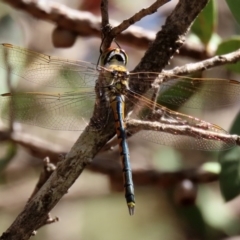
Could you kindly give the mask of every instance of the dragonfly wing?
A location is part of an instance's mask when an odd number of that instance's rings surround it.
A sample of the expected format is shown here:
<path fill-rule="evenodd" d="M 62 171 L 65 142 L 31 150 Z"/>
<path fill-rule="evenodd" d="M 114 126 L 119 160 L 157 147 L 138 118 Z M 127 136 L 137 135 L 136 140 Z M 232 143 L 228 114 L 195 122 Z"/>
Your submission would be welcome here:
<path fill-rule="evenodd" d="M 159 90 L 157 100 L 159 104 L 166 106 L 172 109 L 176 109 L 181 106 L 188 108 L 203 109 L 213 109 L 230 106 L 235 103 L 240 102 L 240 82 L 235 80 L 223 79 L 211 79 L 184 77 L 176 76 L 171 79 L 163 79 L 159 73 L 132 73 L 131 78 L 132 90 L 142 95 L 142 89 L 151 88 L 155 86 L 155 90 L 159 85 Z M 146 96 L 151 99 L 152 97 L 152 93 L 148 93 Z M 152 86 L 152 84 L 154 81 L 158 83 Z"/>
<path fill-rule="evenodd" d="M 99 73 L 96 69 L 96 65 L 87 62 L 81 61 L 77 61 L 65 59 L 54 57 L 39 53 L 23 48 L 19 47 L 9 44 L 0 44 L 0 67 L 6 69 L 10 66 L 11 73 L 12 73 L 30 82 L 34 83 L 39 84 L 39 86 L 53 87 L 64 88 L 85 88 L 94 86 L 95 82 Z"/>
<path fill-rule="evenodd" d="M 207 151 L 216 151 L 229 149 L 235 146 L 235 141 L 232 139 L 227 137 L 223 138 L 222 135 L 229 136 L 227 132 L 220 128 L 216 128 L 213 124 L 208 123 L 208 129 L 203 130 L 204 132 L 198 130 L 200 129 L 202 130 L 199 126 L 195 127 L 191 126 L 187 123 L 184 126 L 180 124 L 170 128 L 170 129 L 163 124 L 163 131 L 146 131 L 144 130 L 137 133 L 137 137 L 138 136 L 154 143 L 170 146 L 180 149 L 202 150 Z M 163 132 L 167 131 L 167 127 L 169 132 Z M 184 130 L 181 129 L 184 128 Z"/>
<path fill-rule="evenodd" d="M 88 92 L 78 93 L 71 93 L 59 94 L 33 93 L 9 94 L 5 94 L 1 97 L 0 114 L 1 118 L 8 121 L 12 119 L 17 122 L 24 123 L 41 127 L 56 130 L 83 130 L 88 123 L 90 118 L 93 113 L 93 108 L 95 101 L 95 96 L 93 92 L 86 93 Z M 97 120 L 100 122 L 96 122 L 96 127 L 103 125 L 103 120 L 99 119 Z"/>
<path fill-rule="evenodd" d="M 222 107 L 226 107 L 234 104 L 240 101 L 240 82 L 234 80 L 222 79 L 213 79 L 209 80 L 199 79 L 173 79 L 166 82 L 161 85 L 160 90 L 158 102 L 164 104 L 164 103 L 175 106 L 181 106 L 189 108 L 208 109 L 214 109 Z"/>
<path fill-rule="evenodd" d="M 172 133 L 166 132 L 152 131 L 148 131 L 144 130 L 137 133 L 136 134 L 138 137 L 146 139 L 148 141 L 155 143 L 174 147 L 178 149 L 200 150 L 209 151 L 216 151 L 229 149 L 235 146 L 235 141 L 231 139 L 230 138 L 223 141 L 222 138 L 217 137 L 216 134 L 212 134 L 211 131 L 208 131 L 209 140 L 208 138 L 203 138 L 201 134 L 197 131 L 197 132 L 192 131 L 191 135 L 186 135 L 190 133 L 186 132 L 181 134 L 177 133 L 176 133 L 172 129 Z M 220 129 L 217 133 L 223 134 L 227 134 L 227 132 L 222 130 L 220 132 Z M 216 131 L 213 132 L 216 133 Z"/>
<path fill-rule="evenodd" d="M 235 145 L 235 141 L 229 137 L 230 135 L 224 130 L 218 126 L 201 120 L 197 118 L 179 113 L 171 110 L 167 108 L 155 103 L 143 96 L 137 96 L 136 93 L 129 96 L 129 100 L 133 101 L 135 105 L 132 117 L 138 119 L 145 121 L 149 121 L 156 122 L 162 124 L 161 130 L 157 131 L 150 131 L 144 130 L 137 133 L 137 135 L 148 140 L 158 144 L 169 145 L 177 148 L 186 149 L 193 149 L 211 151 L 229 149 Z M 222 135 L 226 135 L 225 139 Z M 136 132 L 130 132 L 132 134 Z"/>

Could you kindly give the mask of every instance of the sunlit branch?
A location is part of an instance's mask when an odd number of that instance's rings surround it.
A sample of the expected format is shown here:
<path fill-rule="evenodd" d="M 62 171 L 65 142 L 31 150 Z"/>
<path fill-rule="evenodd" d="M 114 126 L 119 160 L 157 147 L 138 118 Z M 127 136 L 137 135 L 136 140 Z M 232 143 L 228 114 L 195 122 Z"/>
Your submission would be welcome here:
<path fill-rule="evenodd" d="M 237 135 L 231 135 L 227 133 L 221 133 L 207 130 L 200 127 L 188 126 L 190 125 L 184 124 L 171 124 L 156 122 L 148 121 L 144 121 L 131 119 L 127 121 L 127 126 L 130 131 L 137 132 L 143 130 L 149 130 L 156 131 L 173 134 L 176 135 L 190 136 L 194 138 L 201 137 L 199 138 L 212 140 L 217 139 L 224 142 L 228 143 L 229 141 L 233 141 L 236 145 L 240 145 L 240 137 Z"/>
<path fill-rule="evenodd" d="M 127 28 L 148 15 L 150 15 L 156 12 L 159 7 L 160 9 L 160 7 L 170 1 L 168 0 L 157 0 L 157 1 L 153 3 L 153 4 L 146 8 L 142 9 L 137 13 L 135 14 L 131 17 L 125 20 L 120 24 L 112 29 L 111 34 L 114 36 L 116 36 L 121 33 L 125 30 L 127 29 Z"/>
<path fill-rule="evenodd" d="M 190 63 L 185 65 L 181 67 L 175 67 L 174 69 L 170 70 L 163 71 L 162 74 L 167 77 L 170 77 L 174 75 L 186 75 L 200 71 L 205 71 L 203 70 L 209 69 L 214 67 L 223 65 L 231 63 L 235 63 L 239 61 L 240 59 L 240 49 L 231 53 L 226 54 L 217 56 L 211 58 L 200 62 L 194 63 Z"/>

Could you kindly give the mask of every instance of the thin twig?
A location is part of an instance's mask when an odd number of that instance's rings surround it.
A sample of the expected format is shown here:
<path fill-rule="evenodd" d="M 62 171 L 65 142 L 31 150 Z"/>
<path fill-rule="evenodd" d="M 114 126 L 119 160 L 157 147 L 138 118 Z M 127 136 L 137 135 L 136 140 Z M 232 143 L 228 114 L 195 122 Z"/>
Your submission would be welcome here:
<path fill-rule="evenodd" d="M 102 24 L 102 28 L 103 28 L 108 25 L 109 25 L 109 21 L 108 8 L 108 0 L 102 0 L 101 3 L 101 10 Z"/>
<path fill-rule="evenodd" d="M 52 163 L 50 161 L 49 157 L 45 157 L 43 161 L 43 169 L 39 177 L 39 179 L 34 189 L 32 194 L 29 199 L 28 202 L 33 198 L 45 183 L 51 175 L 56 169 L 56 166 Z M 46 220 L 33 231 L 32 235 L 36 235 L 37 231 L 36 233 L 37 230 L 45 225 L 57 222 L 58 220 L 59 222 L 59 218 L 57 217 L 52 218 L 50 213 L 48 213 L 47 216 Z"/>
<path fill-rule="evenodd" d="M 228 133 L 218 132 L 203 129 L 199 126 L 200 127 L 197 127 L 181 124 L 164 123 L 148 121 L 144 121 L 131 119 L 127 121 L 127 126 L 130 131 L 137 132 L 143 130 L 149 130 L 156 131 L 178 135 L 189 136 L 198 139 L 198 138 L 211 140 L 216 141 L 216 139 L 223 142 L 235 144 L 240 146 L 240 137 L 237 135 L 232 135 Z M 232 147 L 234 146 L 233 144 Z"/>
<path fill-rule="evenodd" d="M 56 167 L 52 162 L 51 164 L 49 157 L 45 157 L 43 161 L 43 169 L 39 177 L 39 179 L 35 187 L 33 192 L 28 201 L 28 202 L 32 199 L 45 183 L 54 171 L 55 171 Z"/>
<path fill-rule="evenodd" d="M 147 8 L 141 10 L 128 19 L 125 20 L 117 26 L 111 29 L 112 30 L 108 33 L 110 34 L 105 35 L 104 43 L 103 44 L 105 50 L 105 48 L 110 46 L 114 38 L 118 36 L 120 34 L 125 30 L 127 29 L 136 22 L 140 20 L 146 16 L 152 14 L 156 12 L 158 8 L 170 0 L 157 0 L 157 1 Z"/>
<path fill-rule="evenodd" d="M 106 49 L 110 47 L 113 39 L 109 40 L 108 36 L 112 28 L 109 22 L 108 7 L 108 0 L 102 0 L 101 3 L 101 7 L 102 25 L 102 36 L 101 51 L 105 51 Z M 108 39 L 108 41 L 105 40 Z"/>
<path fill-rule="evenodd" d="M 222 55 L 213 57 L 211 58 L 200 62 L 187 64 L 181 67 L 175 67 L 174 69 L 170 70 L 163 71 L 162 74 L 167 77 L 170 77 L 174 75 L 186 75 L 200 71 L 204 71 L 204 70 L 212 68 L 218 66 L 224 65 L 230 63 L 235 63 L 240 60 L 240 49 L 235 51 L 234 52 Z"/>
<path fill-rule="evenodd" d="M 137 13 L 135 14 L 131 17 L 125 20 L 120 24 L 112 29 L 111 34 L 114 38 L 115 37 L 121 33 L 125 30 L 130 26 L 139 21 L 148 15 L 150 15 L 156 12 L 159 7 L 160 9 L 160 7 L 170 1 L 168 0 L 158 0 L 155 2 L 147 8 L 141 10 Z"/>

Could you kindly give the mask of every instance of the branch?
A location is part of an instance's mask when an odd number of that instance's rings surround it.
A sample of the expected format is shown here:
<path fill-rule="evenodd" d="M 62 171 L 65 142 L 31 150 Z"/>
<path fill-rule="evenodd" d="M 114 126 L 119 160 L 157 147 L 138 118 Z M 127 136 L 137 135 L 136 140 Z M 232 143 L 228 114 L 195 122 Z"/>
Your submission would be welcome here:
<path fill-rule="evenodd" d="M 38 138 L 23 132 L 18 132 L 15 130 L 12 135 L 10 135 L 8 140 L 10 140 L 17 144 L 18 144 L 24 147 L 31 155 L 41 159 L 45 158 L 47 155 L 51 160 L 52 162 L 57 163 L 59 159 L 59 155 L 65 153 L 63 152 L 67 150 L 62 147 L 53 143 L 50 144 L 50 143 Z"/>
<path fill-rule="evenodd" d="M 57 25 L 58 27 L 69 30 L 82 36 L 92 36 L 101 37 L 101 23 L 99 18 L 92 14 L 88 12 L 75 10 L 68 7 L 62 4 L 56 2 L 48 1 L 43 3 L 39 0 L 3 0 L 4 2 L 9 4 L 13 7 L 17 9 L 22 10 L 30 14 L 34 17 L 40 19 L 51 22 Z M 132 25 L 131 29 L 127 30 L 122 34 L 118 37 L 118 40 L 124 43 L 128 44 L 132 44 L 132 46 L 142 48 L 147 48 L 150 42 L 154 40 L 155 33 L 151 31 L 147 31 L 139 27 L 133 26 Z M 119 23 L 111 19 L 111 25 L 119 25 Z"/>
<path fill-rule="evenodd" d="M 30 14 L 34 17 L 40 19 L 51 22 L 57 25 L 59 30 L 59 28 L 64 29 L 71 31 L 77 35 L 86 37 L 90 36 L 101 37 L 101 23 L 99 18 L 89 12 L 81 11 L 74 10 L 62 4 L 55 2 L 48 1 L 41 4 L 42 1 L 38 0 L 2 0 L 6 3 L 17 9 L 22 10 Z M 149 45 L 155 38 L 156 33 L 136 26 L 131 26 L 120 34 L 117 38 L 122 43 L 135 48 L 142 49 L 147 49 Z M 192 46 L 186 45 L 181 48 L 180 55 L 193 57 L 199 59 L 203 59 L 207 57 L 203 53 L 204 49 L 197 46 Z M 111 24 L 115 26 L 119 25 L 119 22 L 113 21 L 115 20 L 110 20 Z"/>
<path fill-rule="evenodd" d="M 157 180 L 157 184 L 162 187 L 167 187 L 173 184 L 178 183 L 176 182 L 185 178 L 188 178 L 193 181 L 200 183 L 217 180 L 217 177 L 211 178 L 212 174 L 210 172 L 210 177 L 206 177 L 207 173 L 198 169 L 194 170 L 195 174 L 193 172 L 190 178 L 190 172 L 184 170 L 175 172 L 168 173 L 168 172 L 157 171 L 153 169 L 145 169 L 142 171 L 135 171 L 133 168 L 134 182 L 137 185 L 147 185 L 154 184 L 153 176 L 156 176 Z M 59 147 L 51 143 L 44 141 L 32 136 L 25 133 L 20 133 L 14 132 L 13 137 L 7 140 L 11 140 L 27 149 L 31 154 L 33 156 L 41 159 L 43 155 L 47 156 L 51 156 L 50 158 L 52 163 L 57 164 L 59 161 L 59 155 L 66 155 L 60 146 Z M 88 168 L 89 170 L 107 175 L 116 180 L 116 182 L 121 182 L 122 174 L 122 169 L 119 161 L 113 161 L 109 162 L 108 160 L 100 158 L 97 155 L 92 163 Z M 167 180 L 168 179 L 174 179 L 170 181 L 168 180 L 165 183 L 164 176 L 167 176 Z M 146 179 L 141 177 L 146 173 Z M 131 129 L 131 123 L 127 122 L 129 123 Z M 116 179 L 113 177 L 117 175 Z"/>
<path fill-rule="evenodd" d="M 195 138 L 196 140 L 201 139 L 211 140 L 216 141 L 216 140 L 221 141 L 227 144 L 227 146 L 232 147 L 236 144 L 240 146 L 240 137 L 237 135 L 231 135 L 228 133 L 211 131 L 210 126 L 208 131 L 208 126 L 191 126 L 183 124 L 164 123 L 148 121 L 144 121 L 131 119 L 127 121 L 127 127 L 129 131 L 138 132 L 142 130 L 148 130 L 169 133 L 176 136 L 179 135 L 185 136 L 189 136 Z M 186 146 L 189 148 L 189 145 Z M 208 150 L 212 150 L 214 149 L 210 149 Z M 207 128 L 205 129 L 202 128 Z"/>
<path fill-rule="evenodd" d="M 128 19 L 125 20 L 120 24 L 112 29 L 111 34 L 114 38 L 115 37 L 121 33 L 132 25 L 138 21 L 139 21 L 148 15 L 150 15 L 156 12 L 159 7 L 160 9 L 160 7 L 170 1 L 168 0 L 157 0 L 157 1 L 147 8 L 141 10 Z"/>
<path fill-rule="evenodd" d="M 109 31 L 109 34 L 105 35 L 105 37 L 103 45 L 103 49 L 109 48 L 111 44 L 113 40 L 113 39 L 136 22 L 140 20 L 146 16 L 152 14 L 157 11 L 158 8 L 168 2 L 168 0 L 157 0 L 157 1 L 147 8 L 141 10 L 128 19 L 124 20 L 122 23 L 117 26 L 113 28 Z"/>
<path fill-rule="evenodd" d="M 181 67 L 175 67 L 175 68 L 171 70 L 163 71 L 162 74 L 168 78 L 169 77 L 176 75 L 186 75 L 200 71 L 204 71 L 204 70 L 212 68 L 218 66 L 224 65 L 230 63 L 235 63 L 240 60 L 240 49 L 238 50 L 224 55 L 216 56 L 206 60 L 200 62 L 187 64 Z"/>
<path fill-rule="evenodd" d="M 47 156 L 43 161 L 43 169 L 39 177 L 39 179 L 34 189 L 32 194 L 29 199 L 28 202 L 33 198 L 45 183 L 51 175 L 56 169 L 56 166 L 52 163 L 51 163 L 49 158 Z M 52 218 L 50 213 L 47 214 L 47 218 L 46 220 L 42 225 L 38 227 L 38 229 L 41 227 L 45 225 L 54 223 L 60 220 L 58 219 L 60 218 L 56 217 Z M 37 229 L 35 229 L 32 234 L 32 235 L 36 235 L 36 231 Z"/>
<path fill-rule="evenodd" d="M 43 169 L 39 177 L 39 179 L 35 187 L 33 192 L 28 201 L 28 202 L 32 199 L 45 183 L 51 175 L 56 169 L 56 166 L 50 162 L 50 161 L 49 157 L 45 157 L 43 161 Z"/>
<path fill-rule="evenodd" d="M 209 0 L 193 1 L 187 0 L 179 1 L 179 2 L 174 10 L 171 14 L 167 19 L 161 31 L 157 33 L 156 39 L 149 47 L 144 56 L 136 67 L 133 72 L 161 72 L 166 65 L 173 56 L 179 49 L 183 44 L 185 40 L 185 37 L 192 23 L 199 13 L 205 6 Z M 135 85 L 133 90 L 140 94 L 144 94 L 150 87 L 143 88 L 140 83 Z M 187 11 L 187 16 L 183 18 L 186 14 Z"/>
<path fill-rule="evenodd" d="M 40 19 L 52 22 L 63 28 L 70 30 L 84 36 L 100 36 L 100 23 L 99 19 L 92 14 L 88 12 L 75 10 L 68 7 L 62 4 L 55 2 L 51 1 L 43 2 L 39 0 L 2 0 L 6 3 L 17 9 L 22 10 L 30 14 L 34 17 Z"/>
<path fill-rule="evenodd" d="M 101 8 L 102 24 L 102 28 L 103 28 L 109 25 L 109 21 L 108 8 L 108 0 L 102 0 L 101 3 Z"/>
<path fill-rule="evenodd" d="M 156 169 L 146 169 L 135 171 L 133 171 L 133 175 L 134 181 L 135 186 L 155 186 L 161 188 L 167 188 L 172 187 L 179 184 L 186 179 L 188 179 L 193 182 L 197 184 L 203 184 L 213 182 L 219 180 L 219 174 L 211 172 L 205 170 L 201 167 L 198 168 L 194 168 L 176 171 L 172 172 L 155 170 Z M 123 189 L 122 184 L 122 172 L 120 164 L 116 161 L 115 164 L 107 164 L 106 162 L 102 163 L 102 158 L 101 161 L 94 161 L 90 167 L 93 172 L 98 172 L 105 174 L 111 178 L 111 191 L 118 191 Z M 1 193 L 0 204 L 1 208 L 6 209 L 11 209 L 13 205 L 17 208 L 19 208 L 25 203 L 26 197 L 22 194 L 23 188 L 19 186 L 13 185 L 8 188 L 4 189 Z M 74 188 L 64 199 L 66 201 L 74 199 L 85 198 L 93 198 L 97 196 L 102 196 L 110 193 L 104 188 L 98 191 L 94 188 L 92 192 L 88 190 L 86 191 L 79 189 Z M 16 198 L 12 198 L 12 191 L 13 192 L 20 197 Z M 9 173 L 11 174 L 15 174 L 14 170 Z"/>

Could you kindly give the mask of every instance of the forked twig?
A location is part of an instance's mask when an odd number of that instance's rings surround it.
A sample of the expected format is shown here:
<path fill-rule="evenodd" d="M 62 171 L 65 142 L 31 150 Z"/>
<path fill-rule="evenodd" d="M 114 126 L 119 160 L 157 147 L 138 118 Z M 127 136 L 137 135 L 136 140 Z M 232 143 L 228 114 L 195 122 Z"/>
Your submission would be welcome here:
<path fill-rule="evenodd" d="M 45 183 L 51 175 L 56 169 L 56 166 L 52 163 L 50 161 L 49 157 L 45 157 L 43 161 L 43 169 L 39 177 L 39 179 L 28 201 L 29 203 L 31 200 L 37 193 Z M 36 233 L 37 230 L 45 225 L 57 222 L 58 220 L 59 222 L 59 218 L 57 217 L 52 218 L 50 213 L 48 213 L 47 216 L 46 220 L 42 224 L 38 226 L 38 228 L 33 231 L 32 235 L 36 235 L 37 231 Z"/>
<path fill-rule="evenodd" d="M 146 8 L 142 9 L 131 17 L 125 20 L 117 26 L 112 29 L 111 34 L 111 35 L 115 37 L 121 33 L 129 27 L 138 21 L 139 21 L 148 15 L 150 15 L 156 12 L 158 8 L 159 8 L 168 2 L 170 1 L 168 0 L 157 0 L 157 1 L 153 3 L 153 4 Z"/>

